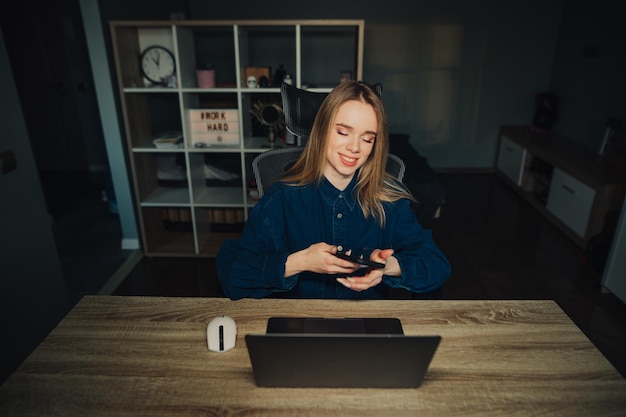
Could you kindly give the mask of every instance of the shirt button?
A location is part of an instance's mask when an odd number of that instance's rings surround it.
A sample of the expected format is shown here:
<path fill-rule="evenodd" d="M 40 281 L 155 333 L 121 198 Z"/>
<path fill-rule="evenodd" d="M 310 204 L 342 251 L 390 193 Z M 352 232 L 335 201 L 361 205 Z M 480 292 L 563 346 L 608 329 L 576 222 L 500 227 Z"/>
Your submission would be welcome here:
<path fill-rule="evenodd" d="M 337 250 L 338 252 L 342 252 L 343 250 L 343 246 L 339 245 L 338 247 L 337 245 Z"/>
<path fill-rule="evenodd" d="M 339 194 L 338 198 L 339 197 L 341 200 L 343 198 L 343 194 Z"/>
<path fill-rule="evenodd" d="M 340 214 L 337 214 L 337 218 L 341 219 L 343 217 L 342 213 L 338 213 Z"/>

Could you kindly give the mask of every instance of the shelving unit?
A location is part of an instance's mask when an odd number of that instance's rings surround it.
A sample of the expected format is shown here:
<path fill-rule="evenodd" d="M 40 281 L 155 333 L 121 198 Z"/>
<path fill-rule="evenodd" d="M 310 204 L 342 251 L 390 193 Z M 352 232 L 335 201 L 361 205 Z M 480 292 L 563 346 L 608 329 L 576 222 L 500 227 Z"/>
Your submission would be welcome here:
<path fill-rule="evenodd" d="M 533 133 L 528 128 L 520 126 L 503 126 L 500 130 L 500 140 L 496 164 L 497 173 L 521 195 L 530 204 L 536 208 L 577 244 L 584 249 L 591 237 L 602 232 L 606 215 L 610 212 L 621 208 L 626 194 L 626 167 L 612 165 L 600 155 L 595 154 L 581 145 L 553 132 Z"/>
<path fill-rule="evenodd" d="M 362 79 L 364 20 L 277 20 L 273 21 L 247 20 L 243 21 L 111 21 L 110 25 L 119 92 L 143 250 L 146 256 L 215 256 L 223 240 L 237 237 L 255 202 L 247 191 L 253 184 L 252 161 L 256 155 L 275 147 L 288 146 L 279 138 L 273 143 L 269 142 L 262 125 L 255 121 L 249 110 L 261 102 L 281 104 L 279 85 L 273 84 L 275 71 L 282 65 L 297 87 L 327 92 L 339 83 L 342 74 L 349 73 L 355 79 Z M 211 141 L 204 147 L 196 147 L 188 110 L 230 110 L 237 120 L 229 120 L 228 135 L 236 142 L 229 145 Z M 172 52 L 176 61 L 175 81 L 172 86 L 150 84 L 141 74 L 140 53 L 151 45 L 164 46 Z M 248 88 L 246 81 L 246 67 L 271 68 L 271 77 L 265 88 Z M 195 71 L 209 60 L 216 70 L 216 86 L 212 88 L 198 88 Z M 181 131 L 183 139 L 180 147 L 157 148 L 152 140 L 163 131 Z M 218 134 L 226 133 L 224 126 L 217 126 Z"/>

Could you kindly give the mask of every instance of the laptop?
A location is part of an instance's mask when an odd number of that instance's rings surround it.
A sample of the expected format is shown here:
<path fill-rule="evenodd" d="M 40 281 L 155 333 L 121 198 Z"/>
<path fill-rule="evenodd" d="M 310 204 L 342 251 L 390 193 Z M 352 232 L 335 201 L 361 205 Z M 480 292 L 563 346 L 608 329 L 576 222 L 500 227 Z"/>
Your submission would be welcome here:
<path fill-rule="evenodd" d="M 283 318 L 268 319 L 267 334 L 247 334 L 245 338 L 256 384 L 261 387 L 313 387 L 336 388 L 416 388 L 420 386 L 441 340 L 441 336 L 403 336 L 400 320 L 393 318 L 355 319 Z"/>

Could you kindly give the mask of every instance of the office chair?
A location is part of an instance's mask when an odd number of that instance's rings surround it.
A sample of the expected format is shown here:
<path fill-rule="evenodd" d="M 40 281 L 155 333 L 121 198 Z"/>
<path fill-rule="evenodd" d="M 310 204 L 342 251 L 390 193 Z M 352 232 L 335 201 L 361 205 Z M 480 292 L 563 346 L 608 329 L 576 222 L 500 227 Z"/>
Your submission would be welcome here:
<path fill-rule="evenodd" d="M 255 157 L 252 163 L 253 170 L 255 177 L 259 198 L 263 196 L 265 191 L 285 173 L 296 161 L 300 156 L 304 148 L 302 147 L 289 147 L 270 150 L 262 153 Z"/>

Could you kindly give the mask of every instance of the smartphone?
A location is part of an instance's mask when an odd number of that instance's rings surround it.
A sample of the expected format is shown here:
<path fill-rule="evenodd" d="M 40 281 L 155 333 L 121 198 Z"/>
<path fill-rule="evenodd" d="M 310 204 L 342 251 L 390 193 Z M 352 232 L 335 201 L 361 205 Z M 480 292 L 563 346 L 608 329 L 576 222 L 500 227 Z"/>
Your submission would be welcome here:
<path fill-rule="evenodd" d="M 359 264 L 362 268 L 366 267 L 375 268 L 384 268 L 385 264 L 369 260 L 361 257 L 357 255 L 347 255 L 342 252 L 338 252 L 334 255 L 340 258 L 346 260 Z"/>

